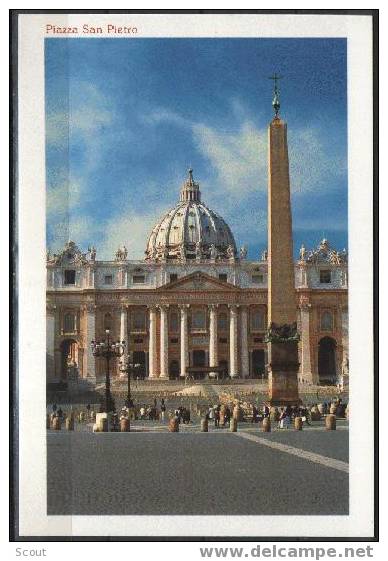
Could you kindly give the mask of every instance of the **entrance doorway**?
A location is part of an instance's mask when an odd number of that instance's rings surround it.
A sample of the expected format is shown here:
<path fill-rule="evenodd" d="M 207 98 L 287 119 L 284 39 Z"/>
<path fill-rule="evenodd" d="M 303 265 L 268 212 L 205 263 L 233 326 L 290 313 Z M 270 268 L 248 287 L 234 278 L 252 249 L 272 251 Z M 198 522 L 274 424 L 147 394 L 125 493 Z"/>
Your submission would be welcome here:
<path fill-rule="evenodd" d="M 319 383 L 323 385 L 335 385 L 337 381 L 336 364 L 336 341 L 330 337 L 324 337 L 319 341 L 318 352 L 318 365 Z"/>
<path fill-rule="evenodd" d="M 66 381 L 70 378 L 76 378 L 79 371 L 78 344 L 75 340 L 71 339 L 67 339 L 62 342 L 60 347 L 61 351 L 61 380 Z"/>
<path fill-rule="evenodd" d="M 219 378 L 221 379 L 229 377 L 228 376 L 228 361 L 226 360 L 220 360 L 219 363 L 219 367 L 223 369 L 222 370 L 219 374 Z"/>
<path fill-rule="evenodd" d="M 169 378 L 172 379 L 178 379 L 180 375 L 180 368 L 179 361 L 177 360 L 172 360 L 170 364 L 169 373 Z"/>
<path fill-rule="evenodd" d="M 206 354 L 204 350 L 193 350 L 193 366 L 202 367 L 206 366 Z"/>
<path fill-rule="evenodd" d="M 266 375 L 265 364 L 265 354 L 264 349 L 256 349 L 252 351 L 251 365 L 252 363 L 251 376 L 253 378 L 259 378 L 263 379 Z"/>
<path fill-rule="evenodd" d="M 144 351 L 134 351 L 132 355 L 132 360 L 134 364 L 140 364 L 140 366 L 136 371 L 136 378 L 137 376 L 141 379 L 145 379 L 146 369 L 146 355 Z"/>

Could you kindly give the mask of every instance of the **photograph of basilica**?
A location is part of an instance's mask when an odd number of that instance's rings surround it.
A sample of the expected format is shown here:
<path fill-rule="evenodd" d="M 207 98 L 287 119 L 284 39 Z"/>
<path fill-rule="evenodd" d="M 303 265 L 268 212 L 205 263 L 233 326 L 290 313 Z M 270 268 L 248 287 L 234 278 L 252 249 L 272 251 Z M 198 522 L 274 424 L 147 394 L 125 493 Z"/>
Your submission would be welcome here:
<path fill-rule="evenodd" d="M 266 378 L 267 352 L 265 338 L 267 327 L 267 251 L 263 252 L 260 260 L 247 260 L 245 247 L 237 248 L 233 234 L 226 221 L 203 202 L 200 186 L 190 168 L 187 177 L 181 184 L 178 203 L 156 222 L 145 245 L 145 259 L 129 260 L 126 247 L 119 248 L 111 261 L 100 261 L 95 247 L 83 253 L 72 240 L 68 242 L 61 253 L 47 256 L 47 383 L 66 382 L 70 375 L 95 384 L 105 376 L 104 363 L 93 358 L 90 341 L 104 338 L 105 329 L 110 328 L 113 340 L 127 341 L 133 362 L 140 363 L 139 377 L 171 379 L 190 377 L 200 379 L 205 377 Z M 338 384 L 346 368 L 348 342 L 347 337 L 347 252 L 332 248 L 328 240 L 323 239 L 316 248 L 301 247 L 299 258 L 294 264 L 295 282 L 295 295 L 298 311 L 300 382 L 311 384 Z M 118 361 L 112 375 L 120 376 Z"/>

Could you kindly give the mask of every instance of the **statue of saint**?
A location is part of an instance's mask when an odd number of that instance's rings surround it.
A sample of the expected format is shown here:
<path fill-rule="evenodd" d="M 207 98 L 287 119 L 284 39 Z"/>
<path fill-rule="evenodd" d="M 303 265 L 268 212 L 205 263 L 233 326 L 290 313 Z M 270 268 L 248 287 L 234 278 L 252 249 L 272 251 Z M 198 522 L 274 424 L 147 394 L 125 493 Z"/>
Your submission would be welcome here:
<path fill-rule="evenodd" d="M 300 259 L 301 261 L 305 261 L 306 253 L 306 249 L 304 245 L 305 244 L 302 244 L 300 249 L 299 256 L 300 254 Z"/>
<path fill-rule="evenodd" d="M 217 249 L 215 245 L 216 244 L 211 244 L 210 249 L 210 258 L 214 260 L 216 259 L 218 254 Z"/>
<path fill-rule="evenodd" d="M 235 256 L 234 249 L 232 245 L 230 243 L 227 248 L 226 254 L 229 259 L 233 259 Z"/>
<path fill-rule="evenodd" d="M 247 256 L 247 251 L 248 251 L 246 246 L 245 245 L 240 248 L 240 259 L 245 259 Z"/>

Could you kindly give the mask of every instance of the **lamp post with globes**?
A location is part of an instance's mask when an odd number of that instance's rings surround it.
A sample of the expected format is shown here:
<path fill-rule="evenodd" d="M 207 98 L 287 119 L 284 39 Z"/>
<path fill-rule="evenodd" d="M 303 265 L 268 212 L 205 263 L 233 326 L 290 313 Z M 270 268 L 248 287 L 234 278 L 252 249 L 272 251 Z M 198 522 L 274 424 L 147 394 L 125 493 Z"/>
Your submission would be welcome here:
<path fill-rule="evenodd" d="M 110 362 L 112 358 L 117 358 L 122 356 L 124 352 L 126 344 L 125 341 L 112 341 L 110 337 L 110 330 L 106 328 L 106 339 L 102 341 L 91 341 L 91 347 L 94 358 L 105 358 L 106 360 L 105 394 L 105 410 L 107 414 L 109 414 L 111 407 L 110 376 Z"/>
<path fill-rule="evenodd" d="M 134 363 L 129 360 L 129 356 L 128 354 L 124 360 L 120 362 L 120 371 L 127 374 L 127 384 L 128 382 L 127 391 L 127 395 L 126 404 L 128 409 L 133 407 L 133 404 L 131 394 L 131 374 L 135 372 L 140 369 L 141 365 L 140 363 Z M 130 423 L 130 417 L 128 414 L 128 419 Z M 128 429 L 130 431 L 130 424 Z"/>

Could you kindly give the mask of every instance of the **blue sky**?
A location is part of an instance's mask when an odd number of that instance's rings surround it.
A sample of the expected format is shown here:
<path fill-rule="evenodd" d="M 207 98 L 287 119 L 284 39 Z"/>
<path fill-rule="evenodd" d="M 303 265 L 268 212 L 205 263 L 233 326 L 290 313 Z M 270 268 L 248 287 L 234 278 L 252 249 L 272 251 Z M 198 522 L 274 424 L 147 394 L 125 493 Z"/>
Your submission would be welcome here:
<path fill-rule="evenodd" d="M 85 249 L 91 244 L 96 245 L 98 258 L 110 259 L 119 245 L 126 244 L 130 258 L 142 258 L 149 232 L 160 216 L 177 202 L 181 185 L 190 166 L 201 186 L 202 200 L 228 222 L 239 246 L 247 244 L 249 258 L 256 258 L 267 245 L 267 126 L 272 117 L 272 84 L 267 78 L 276 71 L 285 77 L 280 82 L 281 114 L 288 124 L 295 254 L 302 243 L 313 248 L 324 235 L 337 250 L 347 246 L 347 136 L 346 41 L 339 39 L 45 39 L 47 210 L 47 244 L 53 250 L 59 250 L 69 238 Z"/>

